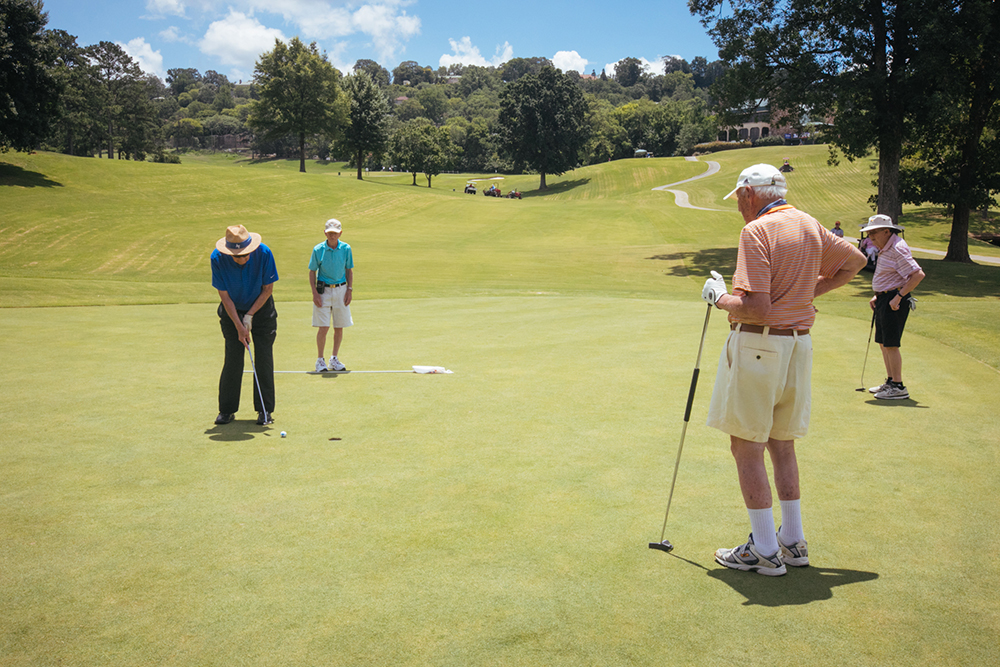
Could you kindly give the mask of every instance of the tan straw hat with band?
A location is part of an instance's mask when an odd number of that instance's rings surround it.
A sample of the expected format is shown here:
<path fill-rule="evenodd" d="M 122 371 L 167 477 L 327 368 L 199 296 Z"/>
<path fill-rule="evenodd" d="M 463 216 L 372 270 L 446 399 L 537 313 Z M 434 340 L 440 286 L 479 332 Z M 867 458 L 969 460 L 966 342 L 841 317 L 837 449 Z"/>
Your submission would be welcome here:
<path fill-rule="evenodd" d="M 216 244 L 216 249 L 221 253 L 233 256 L 242 256 L 250 254 L 260 246 L 261 242 L 261 234 L 249 233 L 243 225 L 235 225 L 227 228 L 225 237 L 218 240 Z"/>

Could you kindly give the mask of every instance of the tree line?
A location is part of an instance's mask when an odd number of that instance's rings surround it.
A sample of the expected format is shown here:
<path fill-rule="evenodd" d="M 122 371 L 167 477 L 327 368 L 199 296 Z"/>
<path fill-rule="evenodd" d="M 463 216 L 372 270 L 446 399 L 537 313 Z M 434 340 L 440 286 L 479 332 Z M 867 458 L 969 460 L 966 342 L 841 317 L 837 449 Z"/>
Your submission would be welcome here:
<path fill-rule="evenodd" d="M 632 156 L 640 148 L 662 157 L 688 152 L 697 143 L 715 138 L 717 130 L 708 89 L 724 69 L 720 61 L 664 59 L 662 73 L 648 73 L 634 57 L 622 60 L 611 73 L 560 72 L 545 57 L 515 58 L 498 67 L 454 66 L 435 69 L 405 60 L 390 72 L 372 60 L 358 60 L 348 77 L 335 69 L 315 45 L 292 39 L 259 56 L 252 81 L 235 82 L 215 71 L 168 69 L 165 80 L 144 73 L 121 47 L 108 41 L 82 47 L 67 31 L 45 29 L 46 19 L 41 0 L 0 0 L 0 14 L 14 36 L 9 47 L 11 58 L 0 60 L 0 81 L 8 101 L 0 141 L 2 148 L 44 148 L 74 155 L 132 159 L 172 160 L 171 148 L 222 148 L 224 136 L 249 146 L 255 154 L 298 157 L 304 171 L 307 156 L 345 160 L 358 169 L 392 167 L 432 176 L 445 170 L 476 172 L 538 169 L 537 159 L 550 175 L 580 165 Z M 17 86 L 15 72 L 1 63 L 17 59 L 30 63 L 33 70 Z M 525 145 L 548 146 L 544 156 L 530 157 Z M 516 123 L 527 123 L 534 135 L 527 135 Z"/>

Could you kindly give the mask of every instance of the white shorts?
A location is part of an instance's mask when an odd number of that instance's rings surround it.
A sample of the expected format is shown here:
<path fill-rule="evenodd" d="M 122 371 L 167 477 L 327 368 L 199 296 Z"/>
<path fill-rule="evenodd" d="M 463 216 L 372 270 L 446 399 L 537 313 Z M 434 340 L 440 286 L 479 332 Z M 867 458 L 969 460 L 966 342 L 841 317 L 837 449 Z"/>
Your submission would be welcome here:
<path fill-rule="evenodd" d="M 771 438 L 779 440 L 795 440 L 807 435 L 811 405 L 811 381 L 812 345 L 810 335 L 778 336 L 732 331 L 720 356 L 718 371 L 708 414 L 707 425 L 744 440 L 763 443 Z"/>
<path fill-rule="evenodd" d="M 346 283 L 336 287 L 327 286 L 322 295 L 323 307 L 318 307 L 313 303 L 312 327 L 326 327 L 343 328 L 353 326 L 353 321 L 349 307 L 343 303 L 347 290 Z"/>

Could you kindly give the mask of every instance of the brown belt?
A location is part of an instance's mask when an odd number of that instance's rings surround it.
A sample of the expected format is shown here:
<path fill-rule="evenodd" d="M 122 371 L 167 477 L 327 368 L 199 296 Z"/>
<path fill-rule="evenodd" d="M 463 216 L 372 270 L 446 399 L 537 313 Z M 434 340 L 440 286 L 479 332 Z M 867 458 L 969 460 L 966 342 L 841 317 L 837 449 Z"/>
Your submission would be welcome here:
<path fill-rule="evenodd" d="M 785 329 L 780 329 L 768 328 L 768 335 L 783 336 L 787 336 L 800 335 L 798 336 L 809 335 L 810 329 L 801 330 Z M 738 325 L 741 332 L 754 333 L 764 333 L 764 326 L 735 323 L 731 323 L 731 330 L 736 330 Z"/>

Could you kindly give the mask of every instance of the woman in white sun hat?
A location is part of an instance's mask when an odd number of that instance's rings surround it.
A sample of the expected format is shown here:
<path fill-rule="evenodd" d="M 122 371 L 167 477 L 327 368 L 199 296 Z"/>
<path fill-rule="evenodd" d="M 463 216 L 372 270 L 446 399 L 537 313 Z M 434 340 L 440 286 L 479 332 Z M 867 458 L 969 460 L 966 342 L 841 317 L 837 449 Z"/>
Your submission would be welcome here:
<path fill-rule="evenodd" d="M 902 380 L 902 360 L 900 350 L 901 338 L 909 312 L 913 307 L 912 292 L 925 276 L 921 268 L 913 258 L 908 245 L 898 234 L 903 228 L 895 224 L 888 215 L 878 214 L 869 218 L 868 224 L 861 229 L 878 249 L 878 260 L 872 282 L 872 287 L 875 294 L 870 301 L 870 306 L 875 312 L 875 340 L 880 345 L 888 378 L 883 384 L 869 389 L 877 399 L 896 400 L 909 398 L 909 393 Z"/>

